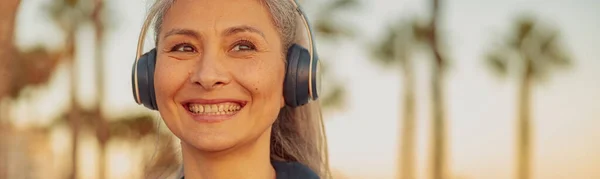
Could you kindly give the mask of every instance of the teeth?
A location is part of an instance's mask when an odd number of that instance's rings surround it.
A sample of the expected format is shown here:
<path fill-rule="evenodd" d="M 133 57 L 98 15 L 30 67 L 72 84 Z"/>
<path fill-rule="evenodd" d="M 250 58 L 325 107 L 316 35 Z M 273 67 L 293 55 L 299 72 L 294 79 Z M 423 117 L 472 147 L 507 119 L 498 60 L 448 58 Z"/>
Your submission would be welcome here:
<path fill-rule="evenodd" d="M 241 109 L 240 105 L 236 103 L 231 103 L 227 102 L 229 103 L 212 104 L 208 105 L 198 104 L 189 104 L 187 109 L 191 112 L 199 114 L 200 113 L 206 114 L 219 115 L 230 114 L 236 112 Z"/>

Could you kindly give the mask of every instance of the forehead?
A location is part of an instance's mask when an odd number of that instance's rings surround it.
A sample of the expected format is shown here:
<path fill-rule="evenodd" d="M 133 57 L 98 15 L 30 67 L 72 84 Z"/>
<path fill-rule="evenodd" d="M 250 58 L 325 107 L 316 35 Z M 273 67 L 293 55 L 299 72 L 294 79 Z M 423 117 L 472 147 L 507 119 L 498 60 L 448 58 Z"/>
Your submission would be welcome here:
<path fill-rule="evenodd" d="M 175 2 L 167 12 L 163 20 L 163 28 L 175 26 L 178 28 L 185 28 L 194 29 L 200 31 L 211 30 L 221 30 L 232 26 L 247 25 L 257 27 L 261 30 L 266 31 L 270 29 L 274 30 L 275 26 L 273 25 L 270 13 L 260 0 L 175 0 Z"/>

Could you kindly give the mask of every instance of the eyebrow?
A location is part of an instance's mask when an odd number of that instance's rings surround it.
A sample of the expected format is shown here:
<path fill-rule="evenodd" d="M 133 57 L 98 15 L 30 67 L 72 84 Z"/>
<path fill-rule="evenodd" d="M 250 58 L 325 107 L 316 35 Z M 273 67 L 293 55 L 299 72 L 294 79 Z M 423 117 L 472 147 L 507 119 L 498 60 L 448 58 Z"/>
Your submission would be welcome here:
<path fill-rule="evenodd" d="M 225 36 L 229 36 L 237 33 L 248 32 L 255 33 L 260 35 L 264 38 L 266 39 L 266 38 L 263 32 L 254 27 L 246 25 L 242 25 L 240 26 L 236 26 L 228 28 L 220 35 Z M 175 35 L 181 35 L 193 37 L 198 39 L 202 36 L 200 34 L 193 30 L 187 29 L 172 29 L 165 33 L 165 34 L 163 38 L 164 39 L 170 36 Z"/>
<path fill-rule="evenodd" d="M 197 32 L 189 29 L 173 29 L 165 33 L 165 36 L 162 38 L 164 39 L 170 36 L 175 35 L 181 35 L 193 37 L 198 39 L 200 36 Z"/>
<path fill-rule="evenodd" d="M 266 39 L 266 38 L 263 32 L 254 27 L 246 25 L 239 25 L 241 26 L 237 26 L 231 27 L 225 30 L 222 34 L 222 36 L 227 36 L 232 35 L 238 33 L 245 32 L 249 32 L 256 33 L 260 35 L 264 38 Z"/>

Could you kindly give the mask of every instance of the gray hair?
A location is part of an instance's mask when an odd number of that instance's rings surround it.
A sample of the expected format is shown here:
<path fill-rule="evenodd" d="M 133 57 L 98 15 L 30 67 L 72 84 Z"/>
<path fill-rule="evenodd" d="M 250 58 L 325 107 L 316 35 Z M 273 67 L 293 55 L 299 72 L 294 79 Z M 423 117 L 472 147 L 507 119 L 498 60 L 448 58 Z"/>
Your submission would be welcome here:
<path fill-rule="evenodd" d="M 306 105 L 294 108 L 287 106 L 281 109 L 277 118 L 272 126 L 270 150 L 271 154 L 271 160 L 298 162 L 308 166 L 323 179 L 330 178 L 331 174 L 329 168 L 327 143 L 323 123 L 321 108 L 319 101 L 314 101 Z M 302 36 L 298 31 L 299 17 L 296 13 L 295 6 L 291 0 L 259 0 L 269 11 L 271 15 L 273 24 L 277 28 L 282 44 L 282 55 L 284 60 L 289 47 L 298 40 L 296 36 Z M 162 26 L 164 16 L 176 0 L 156 0 L 149 13 L 148 18 L 154 18 L 155 43 L 158 44 L 159 36 Z"/>
<path fill-rule="evenodd" d="M 295 8 L 291 1 L 287 0 L 260 0 L 263 5 L 268 9 L 271 15 L 273 23 L 277 29 L 281 38 L 283 47 L 284 54 L 286 53 L 287 49 L 295 40 L 297 24 L 296 20 L 296 16 L 294 8 Z M 156 0 L 150 11 L 149 15 L 154 16 L 149 18 L 155 18 L 154 21 L 155 43 L 158 44 L 159 36 L 161 30 L 164 17 L 168 11 L 175 1 L 176 0 Z"/>

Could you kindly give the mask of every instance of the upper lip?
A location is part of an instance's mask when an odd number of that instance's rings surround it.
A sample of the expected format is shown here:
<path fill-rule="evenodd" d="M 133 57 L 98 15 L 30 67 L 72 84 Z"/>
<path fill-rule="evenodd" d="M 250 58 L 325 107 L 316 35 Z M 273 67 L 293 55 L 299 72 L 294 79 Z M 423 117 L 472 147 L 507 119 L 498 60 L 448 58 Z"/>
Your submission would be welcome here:
<path fill-rule="evenodd" d="M 186 105 L 191 103 L 206 104 L 216 104 L 229 102 L 236 103 L 243 107 L 246 103 L 247 102 L 243 100 L 231 99 L 190 99 L 182 102 L 183 105 Z"/>

